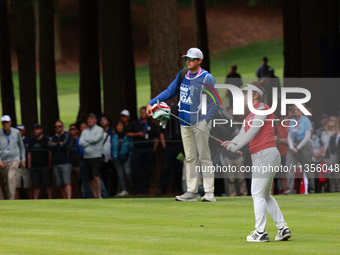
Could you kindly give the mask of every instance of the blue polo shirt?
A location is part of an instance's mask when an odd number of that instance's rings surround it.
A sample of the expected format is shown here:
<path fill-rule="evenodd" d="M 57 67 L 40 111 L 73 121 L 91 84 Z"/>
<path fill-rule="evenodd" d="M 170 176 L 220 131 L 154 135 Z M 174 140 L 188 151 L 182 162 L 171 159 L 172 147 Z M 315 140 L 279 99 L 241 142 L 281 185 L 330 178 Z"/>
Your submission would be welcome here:
<path fill-rule="evenodd" d="M 308 131 L 312 131 L 312 126 L 311 121 L 305 116 L 303 114 L 299 120 L 300 121 L 294 120 L 298 122 L 297 124 L 294 128 L 293 125 L 296 123 L 293 121 L 291 121 L 290 124 L 289 132 L 291 135 L 293 141 L 298 142 L 302 141 L 305 136 L 305 132 Z"/>

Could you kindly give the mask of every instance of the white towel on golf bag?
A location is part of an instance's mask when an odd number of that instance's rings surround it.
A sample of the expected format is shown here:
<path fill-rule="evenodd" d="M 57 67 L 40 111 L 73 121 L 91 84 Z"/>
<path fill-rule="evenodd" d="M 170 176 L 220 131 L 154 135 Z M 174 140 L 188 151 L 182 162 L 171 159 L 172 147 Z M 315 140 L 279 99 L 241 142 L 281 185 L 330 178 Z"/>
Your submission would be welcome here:
<path fill-rule="evenodd" d="M 162 128 L 165 129 L 169 119 L 170 119 L 170 114 L 169 114 L 171 110 L 169 106 L 164 102 L 161 102 L 158 107 L 158 104 L 155 104 L 152 106 L 153 116 L 154 119 L 158 119 L 160 121 L 159 123 Z"/>

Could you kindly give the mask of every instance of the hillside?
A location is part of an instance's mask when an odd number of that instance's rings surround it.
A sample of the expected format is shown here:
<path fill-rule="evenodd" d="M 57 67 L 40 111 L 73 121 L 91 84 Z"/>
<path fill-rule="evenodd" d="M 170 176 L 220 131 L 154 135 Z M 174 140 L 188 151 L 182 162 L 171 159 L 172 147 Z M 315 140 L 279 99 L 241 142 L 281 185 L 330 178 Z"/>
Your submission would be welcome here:
<path fill-rule="evenodd" d="M 252 42 L 283 37 L 282 16 L 280 9 L 263 5 L 253 7 L 247 6 L 247 1 L 234 1 L 219 5 L 207 6 L 207 25 L 208 29 L 210 53 L 246 45 Z M 78 8 L 76 0 L 60 0 L 61 34 L 64 59 L 63 64 L 57 64 L 57 73 L 75 73 L 79 71 L 78 58 L 78 21 L 77 16 Z M 136 66 L 148 65 L 147 9 L 146 6 L 134 3 L 132 6 L 132 23 L 134 54 Z M 180 8 L 178 13 L 180 24 L 181 48 L 183 53 L 189 48 L 195 46 L 193 28 L 193 18 L 191 8 Z M 13 70 L 17 70 L 17 61 L 15 49 L 15 21 L 13 13 L 10 17 L 11 48 L 12 54 L 12 62 Z"/>

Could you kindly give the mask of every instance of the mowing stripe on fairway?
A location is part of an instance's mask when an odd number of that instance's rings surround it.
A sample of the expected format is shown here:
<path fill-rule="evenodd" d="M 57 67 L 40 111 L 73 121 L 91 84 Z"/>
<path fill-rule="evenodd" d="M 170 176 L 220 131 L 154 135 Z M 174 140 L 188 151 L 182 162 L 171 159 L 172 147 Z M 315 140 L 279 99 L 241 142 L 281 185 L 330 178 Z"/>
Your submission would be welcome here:
<path fill-rule="evenodd" d="M 264 244 L 250 244 L 245 241 L 246 236 L 254 229 L 254 218 L 252 201 L 251 197 L 218 197 L 216 203 L 182 203 L 174 201 L 174 198 L 154 198 L 86 200 L 42 200 L 0 201 L 0 227 L 1 231 L 0 240 L 0 254 L 7 254 L 161 254 L 280 254 L 284 253 L 293 254 L 340 254 L 340 245 L 338 240 L 340 225 L 340 193 L 335 194 L 299 195 L 291 196 L 275 196 L 294 236 L 287 242 L 274 242 L 277 231 L 273 221 L 269 215 L 267 230 L 271 242 Z"/>

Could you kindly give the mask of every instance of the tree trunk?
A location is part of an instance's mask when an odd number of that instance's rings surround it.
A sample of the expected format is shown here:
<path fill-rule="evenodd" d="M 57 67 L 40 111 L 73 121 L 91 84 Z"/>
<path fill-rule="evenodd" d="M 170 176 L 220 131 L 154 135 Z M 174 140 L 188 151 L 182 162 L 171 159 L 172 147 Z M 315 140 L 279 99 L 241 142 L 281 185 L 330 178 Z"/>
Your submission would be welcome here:
<path fill-rule="evenodd" d="M 151 92 L 151 97 L 153 98 L 168 87 L 171 82 L 175 79 L 176 75 L 182 67 L 182 61 L 180 52 L 179 37 L 179 28 L 177 6 L 177 0 L 171 0 L 163 1 L 155 0 L 148 0 L 148 23 L 149 45 L 150 72 Z M 153 166 L 151 185 L 152 187 L 156 187 L 159 182 L 159 174 L 161 167 L 161 153 L 159 149 L 156 154 L 154 168 Z M 169 101 L 177 104 L 177 97 Z M 145 104 L 150 100 L 146 97 Z"/>
<path fill-rule="evenodd" d="M 195 33 L 195 38 L 197 46 L 203 53 L 204 58 L 202 62 L 203 62 L 203 68 L 208 71 L 210 72 L 210 60 L 209 56 L 208 37 L 206 19 L 206 15 L 205 0 L 192 0 L 193 10 L 194 15 Z"/>
<path fill-rule="evenodd" d="M 53 16 L 54 12 L 54 2 L 49 0 L 39 0 L 39 51 L 40 73 L 40 109 L 41 123 L 44 129 L 45 133 L 50 135 L 54 134 L 54 122 L 59 119 L 59 111 L 57 93 L 54 47 L 54 20 Z"/>
<path fill-rule="evenodd" d="M 103 83 L 104 112 L 112 118 L 113 120 L 118 119 L 119 114 L 122 109 L 127 109 L 130 111 L 132 119 L 137 117 L 136 110 L 137 106 L 135 72 L 131 31 L 130 4 L 130 0 L 118 0 L 114 1 L 110 0 L 100 0 L 101 33 L 102 53 Z"/>
<path fill-rule="evenodd" d="M 9 38 L 8 20 L 7 9 L 7 0 L 0 0 L 0 75 L 1 89 L 2 111 L 2 115 L 9 115 L 12 120 L 12 126 L 16 126 L 16 122 L 15 102 L 12 77 L 10 49 Z"/>
<path fill-rule="evenodd" d="M 80 106 L 77 119 L 79 121 L 84 120 L 87 113 L 94 113 L 97 115 L 101 115 L 101 105 L 99 65 L 98 40 L 98 2 L 95 0 L 81 0 L 79 3 L 79 15 L 80 37 L 80 44 L 79 48 L 80 52 L 79 56 L 80 68 Z M 113 58 L 111 61 L 115 61 Z"/>
<path fill-rule="evenodd" d="M 36 59 L 39 59 L 39 9 L 38 5 L 39 6 L 38 2 L 34 2 L 33 5 L 34 12 L 35 26 L 35 49 Z"/>
<path fill-rule="evenodd" d="M 340 108 L 340 102 L 338 98 L 340 91 L 339 87 L 329 80 L 319 80 L 314 79 L 310 80 L 295 80 L 290 82 L 285 78 L 290 77 L 312 78 L 333 77 L 339 77 L 340 71 L 338 60 L 340 58 L 339 37 L 339 4 L 337 0 L 327 0 L 323 1 L 313 0 L 302 0 L 298 1 L 286 0 L 283 3 L 284 34 L 284 50 L 285 68 L 284 73 L 285 79 L 284 86 L 304 87 L 308 89 L 312 95 L 311 101 L 307 104 L 313 107 L 313 118 L 318 120 L 322 113 L 328 112 L 329 113 L 334 112 Z"/>
<path fill-rule="evenodd" d="M 282 0 L 283 14 L 284 50 L 284 77 L 291 77 L 289 78 L 297 77 L 301 77 L 300 51 L 300 18 L 299 20 L 300 12 L 300 8 L 295 0 Z"/>
<path fill-rule="evenodd" d="M 54 15 L 54 25 L 55 51 L 55 59 L 56 63 L 63 63 L 62 44 L 61 36 L 60 19 L 60 13 L 59 0 L 54 0 L 54 6 L 55 10 Z"/>
<path fill-rule="evenodd" d="M 150 70 L 151 96 L 153 98 L 168 87 L 171 82 L 175 79 L 176 75 L 182 67 L 182 61 L 180 52 L 179 33 L 179 28 L 177 6 L 176 0 L 161 1 L 155 0 L 148 0 L 148 22 Z"/>
<path fill-rule="evenodd" d="M 29 5 L 24 8 L 20 9 L 16 15 L 17 27 L 17 49 L 18 63 L 19 75 L 20 93 L 21 115 L 22 122 L 26 127 L 27 135 L 31 134 L 33 130 L 33 125 L 38 122 L 37 101 L 36 78 L 35 49 L 34 24 L 34 20 L 33 5 Z"/>

